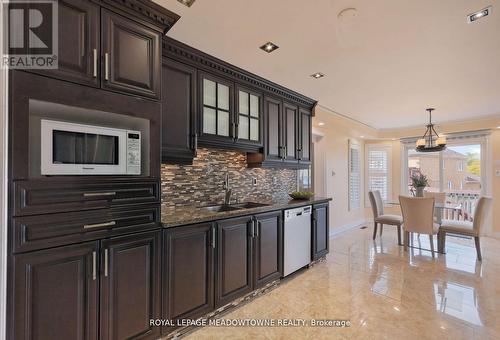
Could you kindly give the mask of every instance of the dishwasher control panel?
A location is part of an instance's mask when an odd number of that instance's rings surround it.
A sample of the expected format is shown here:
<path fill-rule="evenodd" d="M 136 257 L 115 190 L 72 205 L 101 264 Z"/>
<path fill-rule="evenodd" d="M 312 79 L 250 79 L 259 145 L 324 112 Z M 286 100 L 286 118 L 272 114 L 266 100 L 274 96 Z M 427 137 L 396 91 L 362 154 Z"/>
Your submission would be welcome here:
<path fill-rule="evenodd" d="M 289 209 L 284 211 L 284 218 L 285 222 L 296 217 L 303 216 L 310 216 L 312 212 L 312 207 L 310 206 L 306 206 L 304 207 Z"/>

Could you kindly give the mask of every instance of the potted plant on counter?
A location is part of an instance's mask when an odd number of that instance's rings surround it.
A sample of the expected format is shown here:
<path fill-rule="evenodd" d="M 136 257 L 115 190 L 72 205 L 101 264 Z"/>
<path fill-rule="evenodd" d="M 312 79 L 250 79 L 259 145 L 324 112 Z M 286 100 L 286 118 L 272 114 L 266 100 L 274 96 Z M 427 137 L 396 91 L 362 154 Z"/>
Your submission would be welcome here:
<path fill-rule="evenodd" d="M 427 176 L 423 175 L 424 174 L 420 174 L 411 177 L 412 182 L 412 186 L 415 190 L 415 196 L 418 197 L 423 197 L 424 188 L 428 186 L 429 185 Z"/>

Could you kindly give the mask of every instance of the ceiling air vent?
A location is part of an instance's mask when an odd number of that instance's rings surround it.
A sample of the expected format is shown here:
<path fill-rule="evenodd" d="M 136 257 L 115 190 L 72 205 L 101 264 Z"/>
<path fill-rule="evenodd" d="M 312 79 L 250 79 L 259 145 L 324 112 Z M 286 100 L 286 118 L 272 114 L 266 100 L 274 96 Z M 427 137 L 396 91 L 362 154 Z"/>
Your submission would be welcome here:
<path fill-rule="evenodd" d="M 492 7 L 490 6 L 474 13 L 468 15 L 467 18 L 468 23 L 472 23 L 478 20 L 491 14 Z"/>

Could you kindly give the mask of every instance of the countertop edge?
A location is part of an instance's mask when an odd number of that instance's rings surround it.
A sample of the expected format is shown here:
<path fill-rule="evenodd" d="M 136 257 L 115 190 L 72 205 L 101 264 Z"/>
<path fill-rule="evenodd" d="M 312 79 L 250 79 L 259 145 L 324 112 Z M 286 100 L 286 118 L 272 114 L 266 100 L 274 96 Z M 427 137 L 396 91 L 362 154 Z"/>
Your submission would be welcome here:
<path fill-rule="evenodd" d="M 161 224 L 164 229 L 186 226 L 190 225 L 217 221 L 220 220 L 235 218 L 280 210 L 310 205 L 325 203 L 334 200 L 331 198 L 320 197 L 307 200 L 290 200 L 287 202 L 273 204 L 266 206 L 254 208 L 237 210 L 228 212 L 218 213 L 209 216 L 205 216 L 198 218 L 188 219 L 171 222 L 165 222 L 161 221 Z M 196 210 L 200 208 L 192 208 Z"/>

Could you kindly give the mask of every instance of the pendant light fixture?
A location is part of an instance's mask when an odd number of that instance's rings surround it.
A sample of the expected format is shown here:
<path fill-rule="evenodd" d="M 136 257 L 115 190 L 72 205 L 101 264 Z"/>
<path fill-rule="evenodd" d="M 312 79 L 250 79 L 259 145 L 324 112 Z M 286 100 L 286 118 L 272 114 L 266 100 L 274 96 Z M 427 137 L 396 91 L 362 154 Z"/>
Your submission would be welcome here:
<path fill-rule="evenodd" d="M 432 122 L 432 112 L 435 108 L 429 108 L 425 110 L 429 112 L 429 124 L 427 125 L 427 129 L 425 133 L 422 138 L 417 140 L 416 145 L 416 151 L 421 152 L 435 152 L 444 150 L 446 147 L 446 137 L 438 135 L 434 128 L 434 124 Z"/>

